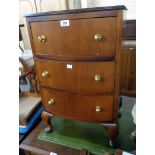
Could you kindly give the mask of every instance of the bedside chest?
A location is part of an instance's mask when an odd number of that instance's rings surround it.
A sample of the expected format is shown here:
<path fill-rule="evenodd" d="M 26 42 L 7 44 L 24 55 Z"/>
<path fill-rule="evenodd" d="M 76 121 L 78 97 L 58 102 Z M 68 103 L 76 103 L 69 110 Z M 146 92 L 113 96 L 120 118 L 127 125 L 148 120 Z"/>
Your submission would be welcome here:
<path fill-rule="evenodd" d="M 91 122 L 96 122 L 101 123 L 102 126 L 106 127 L 109 132 L 110 138 L 110 145 L 113 145 L 113 141 L 118 132 L 117 120 L 118 110 L 118 100 L 120 76 L 120 60 L 121 42 L 123 23 L 123 12 L 126 8 L 123 6 L 116 6 L 112 7 L 106 7 L 71 10 L 51 12 L 25 15 L 26 17 L 33 54 L 35 61 L 35 65 L 39 82 L 43 106 L 45 110 L 42 114 L 42 119 L 47 122 L 46 132 L 50 132 L 52 130 L 51 119 L 54 115 L 70 119 Z"/>

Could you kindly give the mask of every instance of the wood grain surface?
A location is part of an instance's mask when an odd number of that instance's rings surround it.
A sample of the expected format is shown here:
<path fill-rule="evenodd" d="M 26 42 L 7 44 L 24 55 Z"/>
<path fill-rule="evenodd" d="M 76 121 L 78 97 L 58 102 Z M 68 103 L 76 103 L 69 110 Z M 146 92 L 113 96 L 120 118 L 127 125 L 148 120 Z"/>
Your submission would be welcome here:
<path fill-rule="evenodd" d="M 39 60 L 39 59 L 35 61 L 38 78 L 40 85 L 66 91 L 82 93 L 82 92 L 99 93 L 112 93 L 114 90 L 114 83 L 115 65 L 113 61 L 108 62 L 99 62 L 73 61 L 61 61 L 43 60 Z M 101 80 L 99 81 L 95 81 L 94 77 L 95 75 L 99 75 L 101 76 Z M 43 77 L 42 74 L 45 71 L 49 72 L 47 77 Z"/>

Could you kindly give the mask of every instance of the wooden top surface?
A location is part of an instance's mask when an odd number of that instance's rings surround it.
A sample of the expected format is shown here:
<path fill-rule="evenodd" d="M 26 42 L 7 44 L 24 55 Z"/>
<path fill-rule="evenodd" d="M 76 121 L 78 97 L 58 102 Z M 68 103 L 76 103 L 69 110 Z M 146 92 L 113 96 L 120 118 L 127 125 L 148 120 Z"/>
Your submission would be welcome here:
<path fill-rule="evenodd" d="M 75 13 L 88 12 L 101 11 L 105 11 L 120 10 L 127 10 L 127 8 L 123 5 L 119 5 L 115 6 L 111 6 L 101 7 L 87 8 L 77 9 L 63 10 L 59 11 L 55 11 L 40 13 L 35 13 L 27 14 L 24 16 L 28 18 L 29 17 L 42 16 L 53 15 L 66 14 Z"/>
<path fill-rule="evenodd" d="M 31 115 L 41 104 L 41 97 L 37 95 L 39 94 L 34 93 L 20 93 L 19 102 L 19 115 L 20 119 L 24 120 L 28 119 Z"/>
<path fill-rule="evenodd" d="M 70 155 L 79 155 L 81 151 L 76 149 L 71 148 L 63 146 L 49 142 L 44 141 L 37 139 L 38 135 L 45 129 L 46 125 L 46 123 L 44 122 L 40 122 L 32 131 L 21 143 L 19 147 L 22 149 L 29 151 L 33 153 L 36 153 L 40 155 L 48 155 L 51 153 L 49 152 L 57 153 L 59 155 L 65 155 L 63 154 Z"/>

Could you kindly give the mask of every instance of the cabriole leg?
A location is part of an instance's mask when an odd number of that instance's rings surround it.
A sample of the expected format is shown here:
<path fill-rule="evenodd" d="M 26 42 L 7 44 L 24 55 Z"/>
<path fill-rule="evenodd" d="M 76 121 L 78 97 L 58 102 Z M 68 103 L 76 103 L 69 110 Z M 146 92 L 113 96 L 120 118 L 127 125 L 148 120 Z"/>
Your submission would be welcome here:
<path fill-rule="evenodd" d="M 52 131 L 52 127 L 51 120 L 54 116 L 53 115 L 49 113 L 44 111 L 44 113 L 43 111 L 41 116 L 42 120 L 46 122 L 47 123 L 47 127 L 45 128 L 45 132 L 51 132 Z"/>

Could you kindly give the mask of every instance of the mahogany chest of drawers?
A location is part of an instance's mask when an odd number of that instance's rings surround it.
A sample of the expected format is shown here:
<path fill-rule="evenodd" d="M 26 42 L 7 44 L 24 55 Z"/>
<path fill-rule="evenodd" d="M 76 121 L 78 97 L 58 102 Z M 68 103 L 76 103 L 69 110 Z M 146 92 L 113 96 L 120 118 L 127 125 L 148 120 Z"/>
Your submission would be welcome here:
<path fill-rule="evenodd" d="M 39 82 L 43 106 L 45 110 L 42 114 L 42 119 L 47 122 L 48 125 L 45 131 L 50 132 L 52 128 L 50 119 L 55 115 L 70 119 L 92 122 L 100 122 L 109 132 L 111 146 L 115 137 L 118 132 L 117 122 L 118 108 L 119 83 L 120 81 L 120 57 L 123 22 L 123 12 L 126 8 L 123 6 L 115 6 L 113 7 L 107 7 L 71 10 L 52 12 L 33 14 L 27 15 L 26 17 L 33 54 L 35 61 L 35 65 Z"/>

